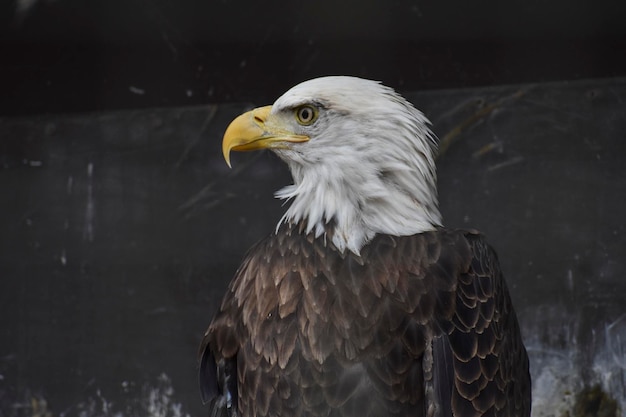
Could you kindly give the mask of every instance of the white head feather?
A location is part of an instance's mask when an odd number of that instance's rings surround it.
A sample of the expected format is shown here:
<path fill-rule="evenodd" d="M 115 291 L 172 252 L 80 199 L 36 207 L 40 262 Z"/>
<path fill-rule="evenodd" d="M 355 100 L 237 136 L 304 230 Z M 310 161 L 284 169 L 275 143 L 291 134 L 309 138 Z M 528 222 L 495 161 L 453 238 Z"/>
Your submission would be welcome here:
<path fill-rule="evenodd" d="M 436 140 L 424 115 L 393 90 L 377 82 L 353 77 L 336 76 L 315 79 L 298 84 L 276 100 L 272 107 L 272 114 L 278 116 L 282 113 L 293 115 L 293 109 L 306 104 L 316 107 L 319 111 L 317 120 L 307 127 L 293 123 L 294 133 L 307 135 L 311 140 L 283 149 L 274 150 L 289 166 L 295 183 L 276 192 L 277 198 L 293 200 L 291 205 L 281 220 L 291 223 L 306 222 L 305 231 L 319 236 L 328 232 L 329 223 L 334 228 L 328 237 L 340 251 L 350 250 L 356 254 L 377 234 L 410 235 L 434 229 L 442 223 L 438 207 L 435 164 Z"/>

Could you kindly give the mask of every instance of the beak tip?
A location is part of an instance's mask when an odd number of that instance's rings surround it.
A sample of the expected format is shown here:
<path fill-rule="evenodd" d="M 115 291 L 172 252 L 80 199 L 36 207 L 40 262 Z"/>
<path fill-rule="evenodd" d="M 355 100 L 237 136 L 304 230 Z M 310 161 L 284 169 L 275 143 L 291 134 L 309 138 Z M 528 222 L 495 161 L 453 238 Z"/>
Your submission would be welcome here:
<path fill-rule="evenodd" d="M 224 151 L 223 156 L 225 161 L 228 167 L 232 169 L 232 167 L 230 157 L 230 150 L 229 150 L 225 152 Z"/>

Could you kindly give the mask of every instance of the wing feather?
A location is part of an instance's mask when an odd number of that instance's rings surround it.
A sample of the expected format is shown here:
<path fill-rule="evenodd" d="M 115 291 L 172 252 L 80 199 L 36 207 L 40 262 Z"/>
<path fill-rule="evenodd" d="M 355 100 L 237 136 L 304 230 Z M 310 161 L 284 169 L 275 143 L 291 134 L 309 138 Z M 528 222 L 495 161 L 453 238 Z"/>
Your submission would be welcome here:
<path fill-rule="evenodd" d="M 362 250 L 360 257 L 341 254 L 324 239 L 301 234 L 298 228 L 284 225 L 280 231 L 259 243 L 246 257 L 205 337 L 201 350 L 200 375 L 203 399 L 211 404 L 213 416 L 265 417 L 270 415 L 311 417 L 428 416 L 529 416 L 530 394 L 527 359 L 507 290 L 494 252 L 478 234 L 444 229 L 405 237 L 378 236 Z M 227 406 L 230 395 L 231 411 Z"/>

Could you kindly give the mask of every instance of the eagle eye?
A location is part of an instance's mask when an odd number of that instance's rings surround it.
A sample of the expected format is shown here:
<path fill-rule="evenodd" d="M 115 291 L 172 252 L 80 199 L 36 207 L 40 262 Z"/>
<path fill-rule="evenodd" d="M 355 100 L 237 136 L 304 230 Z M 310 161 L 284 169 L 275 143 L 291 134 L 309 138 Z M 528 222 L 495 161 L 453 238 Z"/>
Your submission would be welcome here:
<path fill-rule="evenodd" d="M 303 105 L 295 108 L 295 116 L 298 123 L 302 125 L 306 126 L 310 125 L 316 121 L 318 117 L 318 111 L 315 107 L 308 105 Z"/>

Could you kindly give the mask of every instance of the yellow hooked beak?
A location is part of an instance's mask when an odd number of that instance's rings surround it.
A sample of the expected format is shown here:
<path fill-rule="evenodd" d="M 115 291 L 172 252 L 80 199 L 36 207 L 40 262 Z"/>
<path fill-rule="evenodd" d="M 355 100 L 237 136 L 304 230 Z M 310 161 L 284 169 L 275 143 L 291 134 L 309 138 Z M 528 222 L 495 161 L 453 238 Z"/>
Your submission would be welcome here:
<path fill-rule="evenodd" d="M 277 149 L 284 149 L 288 147 L 288 143 L 299 143 L 309 141 L 309 136 L 295 134 L 284 126 L 284 122 L 282 118 L 276 117 L 271 114 L 272 106 L 265 106 L 252 110 L 241 115 L 234 119 L 228 127 L 225 132 L 222 145 L 223 155 L 225 160 L 229 167 L 231 166 L 230 159 L 230 153 L 232 150 L 237 151 L 247 151 L 270 148 Z"/>

